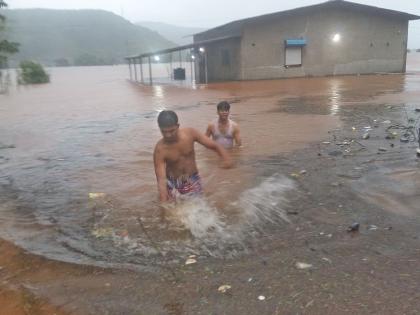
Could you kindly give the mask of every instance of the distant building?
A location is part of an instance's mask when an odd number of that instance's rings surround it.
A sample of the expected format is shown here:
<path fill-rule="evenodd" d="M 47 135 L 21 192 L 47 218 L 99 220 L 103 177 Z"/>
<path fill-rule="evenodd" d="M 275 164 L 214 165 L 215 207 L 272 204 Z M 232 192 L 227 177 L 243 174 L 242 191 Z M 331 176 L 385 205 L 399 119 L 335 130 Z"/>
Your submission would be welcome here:
<path fill-rule="evenodd" d="M 172 53 L 186 50 L 194 69 L 195 82 L 202 83 L 222 81 L 272 79 L 294 77 L 377 73 L 404 73 L 406 68 L 408 25 L 409 20 L 420 19 L 420 16 L 341 0 L 332 0 L 324 3 L 259 16 L 235 21 L 194 35 L 194 44 L 181 46 L 131 57 L 127 57 L 130 68 L 130 78 L 137 77 L 137 65 L 140 65 L 141 80 L 143 83 L 143 61 L 145 57 L 149 64 L 150 84 L 152 84 L 151 57 L 160 54 L 169 54 L 172 61 Z"/>
<path fill-rule="evenodd" d="M 233 80 L 247 80 L 270 79 L 290 77 L 359 74 L 365 74 L 381 72 L 392 73 L 405 73 L 406 63 L 408 24 L 409 20 L 420 19 L 418 16 L 396 11 L 339 0 L 334 0 L 319 4 L 235 21 L 194 35 L 194 43 L 213 40 L 213 42 L 205 45 L 205 54 L 196 70 L 196 79 L 200 82 L 209 82 Z"/>

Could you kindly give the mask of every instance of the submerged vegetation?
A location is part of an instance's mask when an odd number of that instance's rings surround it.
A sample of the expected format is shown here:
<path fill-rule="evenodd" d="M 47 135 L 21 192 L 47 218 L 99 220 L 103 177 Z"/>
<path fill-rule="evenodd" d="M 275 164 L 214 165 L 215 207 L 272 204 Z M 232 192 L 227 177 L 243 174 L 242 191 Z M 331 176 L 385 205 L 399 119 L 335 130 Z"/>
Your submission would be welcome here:
<path fill-rule="evenodd" d="M 19 44 L 15 42 L 8 41 L 5 37 L 5 23 L 6 19 L 4 15 L 0 14 L 0 93 L 6 92 L 10 83 L 10 78 L 9 73 L 5 70 L 8 66 L 8 56 L 18 52 L 18 48 Z M 0 9 L 7 7 L 7 3 L 2 0 L 0 0 Z"/>
<path fill-rule="evenodd" d="M 31 61 L 22 61 L 19 66 L 19 70 L 18 83 L 21 84 L 37 84 L 46 83 L 50 82 L 50 77 L 48 73 L 44 69 L 41 64 Z"/>

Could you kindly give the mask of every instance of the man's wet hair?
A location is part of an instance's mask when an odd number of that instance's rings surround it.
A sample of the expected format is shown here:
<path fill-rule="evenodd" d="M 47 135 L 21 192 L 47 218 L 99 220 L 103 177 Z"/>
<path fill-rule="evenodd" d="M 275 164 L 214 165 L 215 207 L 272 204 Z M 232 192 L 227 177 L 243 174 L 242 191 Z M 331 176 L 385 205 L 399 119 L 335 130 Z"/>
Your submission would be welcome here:
<path fill-rule="evenodd" d="M 159 113 L 157 121 L 160 128 L 166 128 L 171 127 L 178 124 L 178 117 L 176 113 L 174 111 L 170 110 L 164 110 Z"/>
<path fill-rule="evenodd" d="M 221 101 L 223 102 L 219 102 L 217 106 L 217 111 L 229 111 L 230 109 L 230 104 L 226 101 Z"/>

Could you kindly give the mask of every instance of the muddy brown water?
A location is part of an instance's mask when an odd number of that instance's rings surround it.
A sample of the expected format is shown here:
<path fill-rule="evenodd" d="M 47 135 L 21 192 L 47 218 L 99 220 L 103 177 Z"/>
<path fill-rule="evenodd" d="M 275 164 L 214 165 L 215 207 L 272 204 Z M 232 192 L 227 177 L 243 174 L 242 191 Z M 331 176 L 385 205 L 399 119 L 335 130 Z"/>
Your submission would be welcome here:
<path fill-rule="evenodd" d="M 330 130 L 340 128 L 342 115 L 354 103 L 385 104 L 396 100 L 414 102 L 419 99 L 419 54 L 409 54 L 409 74 L 355 76 L 221 83 L 197 86 L 179 86 L 167 85 L 143 86 L 126 81 L 128 70 L 125 66 L 103 67 L 57 68 L 49 69 L 53 81 L 46 85 L 11 88 L 8 94 L 0 95 L 0 228 L 0 236 L 33 253 L 57 260 L 105 266 L 138 266 L 158 264 L 164 255 L 174 262 L 188 254 L 233 257 L 247 251 L 248 245 L 264 224 L 285 225 L 290 221 L 287 212 L 289 195 L 299 195 L 298 189 L 289 175 L 282 172 L 278 155 L 296 150 L 327 138 Z M 205 187 L 205 199 L 192 202 L 186 202 L 172 209 L 175 219 L 169 227 L 160 222 L 152 157 L 154 145 L 160 136 L 155 119 L 159 110 L 172 109 L 178 113 L 181 125 L 205 130 L 208 123 L 216 117 L 216 103 L 225 99 L 232 103 L 232 117 L 241 127 L 244 147 L 232 153 L 236 166 L 230 170 L 219 169 L 217 155 L 196 146 L 198 165 Z M 89 193 L 105 193 L 101 198 L 89 198 Z M 411 176 L 408 171 L 402 174 L 394 176 Z M 375 191 L 372 196 L 382 193 Z"/>

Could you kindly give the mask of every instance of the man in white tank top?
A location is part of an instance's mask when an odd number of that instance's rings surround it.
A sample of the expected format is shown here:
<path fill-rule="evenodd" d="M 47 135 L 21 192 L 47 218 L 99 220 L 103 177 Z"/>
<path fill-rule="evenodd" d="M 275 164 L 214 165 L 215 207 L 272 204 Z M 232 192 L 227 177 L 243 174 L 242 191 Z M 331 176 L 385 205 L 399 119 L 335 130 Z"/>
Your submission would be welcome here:
<path fill-rule="evenodd" d="M 233 121 L 229 118 L 230 110 L 230 104 L 225 101 L 221 101 L 217 106 L 217 112 L 219 117 L 208 125 L 208 127 L 206 131 L 206 135 L 213 138 L 213 140 L 220 144 L 226 149 L 230 149 L 234 147 L 234 143 L 237 146 L 241 146 L 242 142 L 241 143 L 240 132 L 238 124 Z"/>

